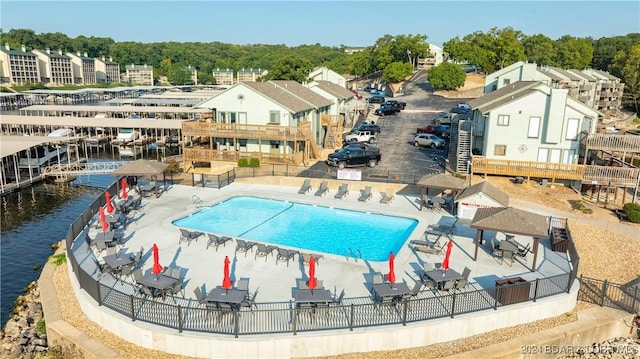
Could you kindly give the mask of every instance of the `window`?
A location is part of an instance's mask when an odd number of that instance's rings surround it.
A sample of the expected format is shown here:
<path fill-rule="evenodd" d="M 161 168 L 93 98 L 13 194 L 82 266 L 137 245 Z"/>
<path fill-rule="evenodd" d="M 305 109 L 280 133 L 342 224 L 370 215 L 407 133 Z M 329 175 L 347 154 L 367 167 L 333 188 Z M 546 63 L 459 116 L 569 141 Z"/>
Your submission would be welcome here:
<path fill-rule="evenodd" d="M 528 134 L 528 138 L 538 138 L 539 136 L 539 130 L 541 118 L 539 117 L 530 117 L 529 122 Z"/>
<path fill-rule="evenodd" d="M 567 150 L 564 150 L 564 154 L 562 163 L 571 164 L 573 163 L 573 160 L 575 156 L 575 150 L 571 149 Z"/>
<path fill-rule="evenodd" d="M 274 140 L 270 141 L 270 145 L 272 149 L 279 149 L 280 143 L 280 141 L 272 141 Z"/>
<path fill-rule="evenodd" d="M 498 120 L 497 122 L 498 126 L 508 126 L 509 124 L 509 116 L 507 115 L 500 115 L 498 116 Z"/>
<path fill-rule="evenodd" d="M 239 139 L 238 142 L 239 142 L 239 146 L 242 147 L 246 147 L 247 145 L 247 139 Z"/>
<path fill-rule="evenodd" d="M 560 163 L 561 161 L 561 149 L 551 149 L 550 154 L 549 162 L 552 163 Z"/>
<path fill-rule="evenodd" d="M 279 124 L 280 122 L 280 112 L 278 111 L 270 111 L 269 114 L 269 123 L 275 124 Z"/>
<path fill-rule="evenodd" d="M 577 138 L 578 131 L 579 119 L 570 119 L 572 118 L 568 119 L 566 137 L 567 140 L 576 140 Z"/>
<path fill-rule="evenodd" d="M 499 156 L 505 156 L 506 154 L 506 145 L 495 145 L 494 150 L 494 155 Z"/>
<path fill-rule="evenodd" d="M 546 148 L 541 148 L 538 150 L 538 154 L 537 161 L 540 162 L 547 162 L 549 150 Z"/>
<path fill-rule="evenodd" d="M 503 79 L 503 86 L 509 85 L 510 83 L 510 79 Z"/>

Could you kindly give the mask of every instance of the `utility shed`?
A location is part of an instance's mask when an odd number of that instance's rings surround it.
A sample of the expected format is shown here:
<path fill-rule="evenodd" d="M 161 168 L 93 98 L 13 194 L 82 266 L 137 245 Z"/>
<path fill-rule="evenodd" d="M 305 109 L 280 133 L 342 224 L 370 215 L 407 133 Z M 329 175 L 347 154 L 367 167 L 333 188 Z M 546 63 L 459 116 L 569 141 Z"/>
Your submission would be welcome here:
<path fill-rule="evenodd" d="M 471 221 L 473 218 L 478 208 L 499 208 L 508 207 L 509 201 L 508 195 L 487 181 L 483 181 L 467 188 L 457 196 L 455 200 L 456 206 L 456 213 L 458 218 L 463 221 Z"/>

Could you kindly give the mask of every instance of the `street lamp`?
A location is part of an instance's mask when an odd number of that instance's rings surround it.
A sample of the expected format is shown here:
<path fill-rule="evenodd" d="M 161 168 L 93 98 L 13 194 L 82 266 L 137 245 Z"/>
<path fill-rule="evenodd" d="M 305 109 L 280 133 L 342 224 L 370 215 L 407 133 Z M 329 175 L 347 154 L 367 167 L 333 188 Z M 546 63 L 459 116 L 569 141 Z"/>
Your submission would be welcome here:
<path fill-rule="evenodd" d="M 412 66 L 412 70 L 413 68 L 413 64 L 411 56 L 412 52 L 408 49 L 407 48 L 406 52 L 408 56 L 409 61 Z"/>

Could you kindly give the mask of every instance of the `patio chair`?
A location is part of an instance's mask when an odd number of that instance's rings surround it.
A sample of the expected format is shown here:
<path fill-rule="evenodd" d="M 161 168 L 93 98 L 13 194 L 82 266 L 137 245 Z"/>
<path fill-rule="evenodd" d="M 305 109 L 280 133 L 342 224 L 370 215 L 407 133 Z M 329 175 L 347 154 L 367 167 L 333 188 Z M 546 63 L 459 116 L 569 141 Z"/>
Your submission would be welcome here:
<path fill-rule="evenodd" d="M 470 273 L 471 273 L 471 269 L 467 267 L 465 267 L 462 274 L 461 274 L 464 279 L 468 280 Z"/>
<path fill-rule="evenodd" d="M 194 294 L 199 304 L 207 304 L 207 303 L 200 287 L 196 287 L 194 290 Z"/>
<path fill-rule="evenodd" d="M 150 288 L 144 285 L 141 287 L 142 295 L 143 293 L 145 300 L 147 297 L 151 297 L 155 302 L 155 297 L 153 293 Z"/>
<path fill-rule="evenodd" d="M 360 196 L 358 199 L 358 201 L 366 202 L 368 200 L 372 197 L 371 188 L 371 186 L 366 186 L 364 190 L 362 191 Z"/>
<path fill-rule="evenodd" d="M 97 250 L 100 252 L 107 249 L 107 245 L 105 241 L 100 240 L 95 242 Z"/>
<path fill-rule="evenodd" d="M 214 246 L 217 252 L 219 245 L 221 245 L 226 246 L 226 242 L 232 240 L 232 238 L 227 236 L 218 236 L 214 234 L 208 233 L 207 234 L 209 238 L 208 240 L 206 249 L 207 249 L 211 246 Z"/>
<path fill-rule="evenodd" d="M 136 253 L 132 261 L 133 262 L 133 266 L 138 266 L 141 262 L 142 255 L 144 251 L 144 249 L 145 248 L 141 247 L 139 252 Z"/>
<path fill-rule="evenodd" d="M 182 286 L 182 282 L 179 281 L 175 283 L 169 288 L 169 293 L 174 296 L 179 293 L 181 294 L 184 299 L 184 295 Z M 174 297 L 174 303 L 176 302 Z"/>
<path fill-rule="evenodd" d="M 185 240 L 190 246 L 191 241 L 195 239 L 197 242 L 197 238 L 204 235 L 204 233 L 203 232 L 193 231 L 189 231 L 185 229 L 181 228 L 180 229 L 180 233 L 179 243 L 181 243 Z"/>
<path fill-rule="evenodd" d="M 445 283 L 441 290 L 444 291 L 449 291 L 454 288 L 454 287 L 456 283 L 455 281 L 451 281 L 452 280 L 445 282 Z"/>
<path fill-rule="evenodd" d="M 527 254 L 532 252 L 530 248 L 530 243 L 529 243 L 524 247 L 519 247 L 517 251 L 518 252 L 513 253 L 517 256 L 523 258 L 527 263 Z"/>
<path fill-rule="evenodd" d="M 293 259 L 296 254 L 300 255 L 299 254 L 299 252 L 295 250 L 290 250 L 283 248 L 279 248 L 278 246 L 277 250 L 276 263 L 277 265 L 277 262 L 282 261 L 286 262 L 288 267 L 289 261 L 289 260 Z"/>
<path fill-rule="evenodd" d="M 258 243 L 250 241 L 245 241 L 241 239 L 236 239 L 237 244 L 235 250 L 236 254 L 238 251 L 246 253 L 245 254 L 245 258 L 246 256 L 248 251 L 252 248 Z"/>
<path fill-rule="evenodd" d="M 459 280 L 455 283 L 455 290 L 462 290 L 467 285 L 468 281 L 466 278 L 463 278 Z"/>
<path fill-rule="evenodd" d="M 236 288 L 239 290 L 243 290 L 248 291 L 249 281 L 249 279 L 247 278 L 239 278 L 236 283 Z"/>
<path fill-rule="evenodd" d="M 381 273 L 374 273 L 372 277 L 372 284 L 382 284 L 384 281 L 383 277 Z"/>
<path fill-rule="evenodd" d="M 98 260 L 94 258 L 94 262 L 97 268 L 98 275 L 97 278 L 99 279 L 103 276 L 101 275 L 113 273 L 113 269 L 109 266 L 105 264 L 101 264 Z"/>
<path fill-rule="evenodd" d="M 180 268 L 169 268 L 169 269 L 166 275 L 172 278 L 178 279 L 179 280 L 181 278 L 182 274 L 182 269 Z"/>
<path fill-rule="evenodd" d="M 420 252 L 428 254 L 434 254 L 438 255 L 441 254 L 444 248 L 444 245 L 439 245 L 441 246 L 436 245 L 432 246 L 424 245 L 413 245 L 413 250 L 417 252 Z"/>
<path fill-rule="evenodd" d="M 319 188 L 318 189 L 315 193 L 314 195 L 317 196 L 322 196 L 328 192 L 328 182 L 326 181 L 322 181 Z"/>
<path fill-rule="evenodd" d="M 389 204 L 394 198 L 394 193 L 392 189 L 387 189 L 387 192 L 383 192 L 381 193 L 383 197 L 380 202 L 380 203 L 385 204 Z"/>
<path fill-rule="evenodd" d="M 117 254 L 116 249 L 115 247 L 108 247 L 106 250 L 106 255 L 108 256 L 112 255 L 116 255 Z"/>
<path fill-rule="evenodd" d="M 337 305 L 337 306 L 342 305 L 342 301 L 345 295 L 345 293 L 344 289 L 343 289 L 340 294 L 340 295 L 335 298 L 334 299 L 332 303 L 332 304 Z"/>
<path fill-rule="evenodd" d="M 309 288 L 306 280 L 302 279 L 297 279 L 296 282 L 296 287 L 297 289 L 308 290 Z"/>
<path fill-rule="evenodd" d="M 311 190 L 311 180 L 309 179 L 305 179 L 301 187 L 298 192 L 300 194 L 305 194 Z"/>
<path fill-rule="evenodd" d="M 255 254 L 255 258 L 254 259 L 258 257 L 259 256 L 264 256 L 265 258 L 265 263 L 267 260 L 268 255 L 273 253 L 273 252 L 276 248 L 276 246 L 268 245 L 266 245 L 262 243 L 256 243 L 256 247 L 257 247 Z"/>
<path fill-rule="evenodd" d="M 136 283 L 140 283 L 141 282 L 143 278 L 143 274 L 141 269 L 136 269 L 136 270 L 132 272 L 134 279 L 134 280 Z"/>
<path fill-rule="evenodd" d="M 133 265 L 131 264 L 129 265 L 123 266 L 120 271 L 120 276 L 121 278 L 125 277 L 129 277 L 132 275 Z M 121 284 L 124 284 L 124 282 L 121 282 Z"/>
<path fill-rule="evenodd" d="M 256 290 L 253 294 L 249 294 L 240 304 L 241 307 L 249 307 L 252 311 L 254 307 L 258 308 L 257 307 L 255 300 L 256 297 L 258 293 L 258 290 Z"/>
<path fill-rule="evenodd" d="M 335 196 L 335 198 L 341 199 L 345 197 L 348 193 L 348 184 L 344 183 L 342 184 L 341 184 Z"/>

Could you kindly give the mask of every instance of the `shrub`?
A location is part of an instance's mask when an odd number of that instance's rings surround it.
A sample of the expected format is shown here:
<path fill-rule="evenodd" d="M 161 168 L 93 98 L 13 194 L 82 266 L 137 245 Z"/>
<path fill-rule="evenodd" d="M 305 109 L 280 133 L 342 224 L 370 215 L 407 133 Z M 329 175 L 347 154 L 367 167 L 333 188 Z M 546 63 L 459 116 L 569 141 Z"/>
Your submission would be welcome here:
<path fill-rule="evenodd" d="M 245 158 L 240 158 L 238 161 L 238 167 L 248 167 L 248 160 Z"/>
<path fill-rule="evenodd" d="M 623 207 L 623 211 L 626 213 L 628 220 L 634 223 L 640 223 L 640 204 L 634 203 L 625 203 Z"/>
<path fill-rule="evenodd" d="M 52 262 L 54 264 L 57 266 L 64 264 L 67 261 L 65 253 L 61 253 L 59 254 L 51 255 L 49 258 Z"/>
<path fill-rule="evenodd" d="M 249 163 L 249 167 L 258 167 L 260 166 L 260 162 L 258 158 L 250 158 Z"/>

